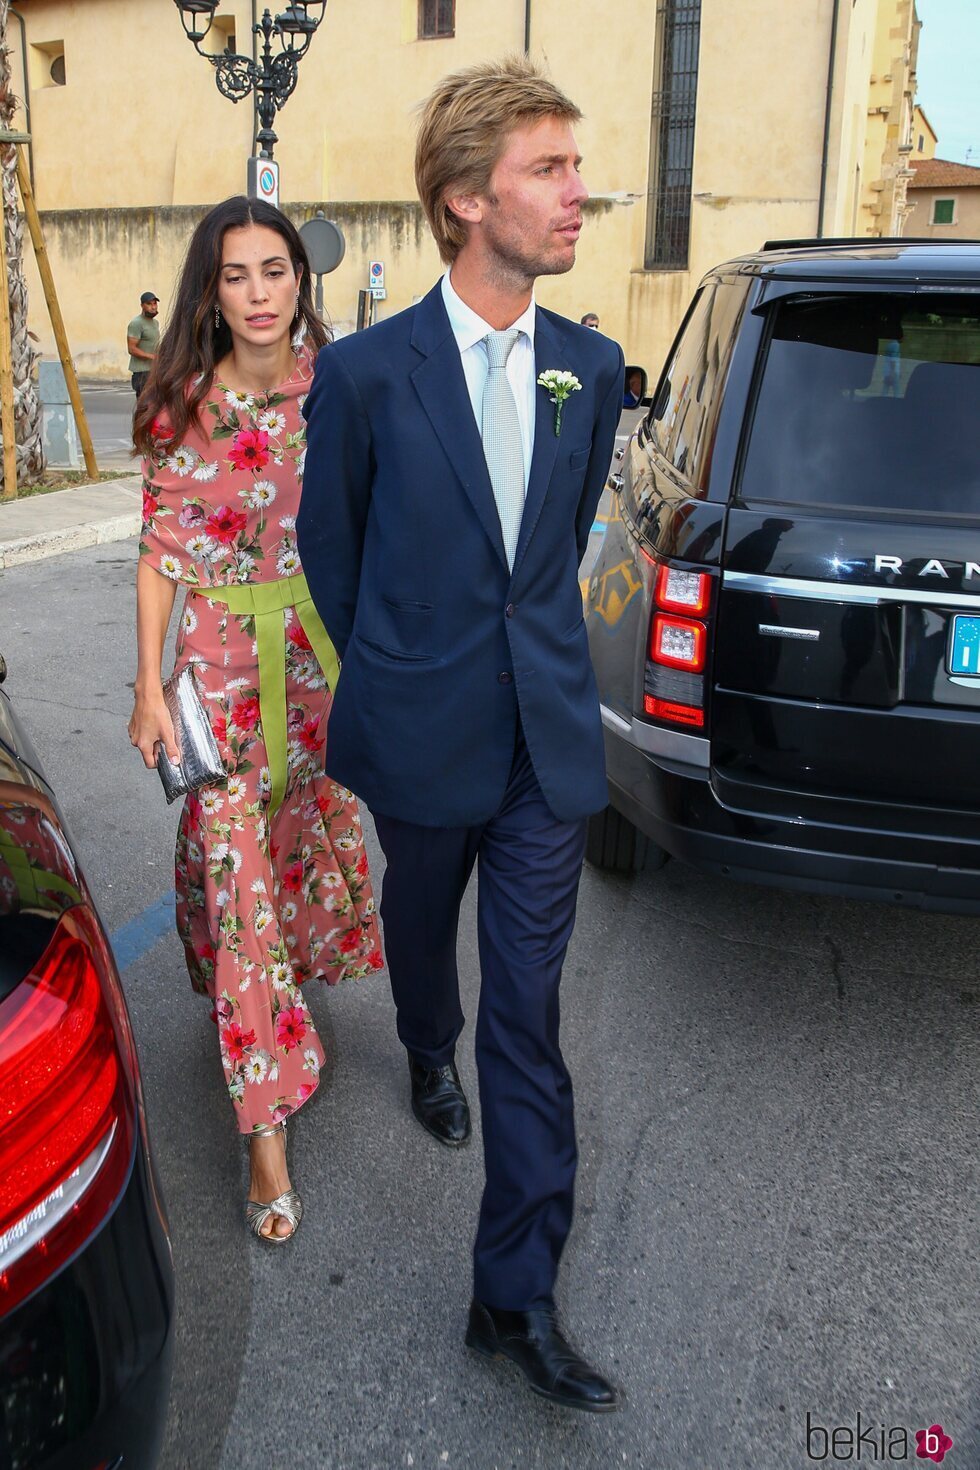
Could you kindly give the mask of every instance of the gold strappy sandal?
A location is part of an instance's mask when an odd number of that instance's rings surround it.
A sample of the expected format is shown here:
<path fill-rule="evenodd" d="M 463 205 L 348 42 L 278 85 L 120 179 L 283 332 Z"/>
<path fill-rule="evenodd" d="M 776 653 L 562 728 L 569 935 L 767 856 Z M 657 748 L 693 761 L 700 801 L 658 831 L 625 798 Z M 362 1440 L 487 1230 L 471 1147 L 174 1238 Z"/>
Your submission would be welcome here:
<path fill-rule="evenodd" d="M 268 1203 L 259 1203 L 247 1198 L 245 1206 L 246 1226 L 261 1240 L 270 1245 L 282 1245 L 292 1241 L 299 1227 L 303 1213 L 302 1199 L 294 1189 L 288 1189 Z M 269 1234 L 263 1233 L 263 1227 L 271 1216 L 284 1218 L 292 1227 L 289 1235 L 281 1236 L 274 1231 Z M 285 1121 L 273 1125 L 256 1127 L 245 1138 L 266 1137 L 280 1132 L 285 1140 L 286 1128 Z"/>

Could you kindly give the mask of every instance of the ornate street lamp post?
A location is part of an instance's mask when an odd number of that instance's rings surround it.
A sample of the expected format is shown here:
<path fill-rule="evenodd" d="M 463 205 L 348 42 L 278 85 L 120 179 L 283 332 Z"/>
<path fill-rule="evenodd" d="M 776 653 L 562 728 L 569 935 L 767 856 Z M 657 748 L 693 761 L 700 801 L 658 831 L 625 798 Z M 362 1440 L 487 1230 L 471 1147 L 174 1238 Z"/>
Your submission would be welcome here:
<path fill-rule="evenodd" d="M 210 32 L 219 0 L 175 0 L 186 35 L 214 68 L 216 84 L 221 94 L 236 103 L 253 93 L 261 127 L 257 135 L 261 158 L 271 161 L 278 138 L 273 128 L 275 117 L 295 88 L 298 75 L 298 63 L 305 54 L 325 12 L 327 0 L 293 0 L 275 19 L 268 8 L 251 31 L 262 40 L 261 61 L 227 50 L 215 55 L 201 50 L 202 44 Z M 278 43 L 279 51 L 273 52 L 273 41 Z"/>

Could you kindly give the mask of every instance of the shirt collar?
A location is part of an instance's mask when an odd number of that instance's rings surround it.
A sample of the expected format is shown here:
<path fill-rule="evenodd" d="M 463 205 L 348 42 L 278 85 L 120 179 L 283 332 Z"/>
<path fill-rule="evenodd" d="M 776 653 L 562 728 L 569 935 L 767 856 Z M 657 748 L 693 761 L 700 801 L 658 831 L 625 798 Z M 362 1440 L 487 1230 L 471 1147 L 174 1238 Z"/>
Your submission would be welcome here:
<path fill-rule="evenodd" d="M 442 295 L 452 330 L 461 353 L 476 345 L 494 329 L 468 306 L 460 297 L 451 284 L 450 271 L 446 270 L 442 280 Z M 535 326 L 535 303 L 533 294 L 529 306 L 511 326 L 526 335 L 533 346 Z"/>

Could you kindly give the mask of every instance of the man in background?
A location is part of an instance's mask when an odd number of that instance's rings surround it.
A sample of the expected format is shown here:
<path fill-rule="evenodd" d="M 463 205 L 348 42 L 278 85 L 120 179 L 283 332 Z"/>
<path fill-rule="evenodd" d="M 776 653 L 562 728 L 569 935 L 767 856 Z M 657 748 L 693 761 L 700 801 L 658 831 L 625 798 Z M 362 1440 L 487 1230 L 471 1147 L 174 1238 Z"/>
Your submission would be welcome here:
<path fill-rule="evenodd" d="M 626 370 L 623 404 L 624 408 L 638 408 L 642 403 L 644 392 L 644 375 L 642 369 L 631 367 Z"/>
<path fill-rule="evenodd" d="M 138 401 L 157 352 L 160 335 L 160 327 L 157 319 L 159 308 L 158 297 L 151 291 L 145 291 L 140 297 L 141 311 L 129 324 L 127 330 L 127 345 L 130 355 L 129 368 L 133 390 Z"/>
<path fill-rule="evenodd" d="M 580 320 L 581 325 L 591 329 L 599 330 L 599 318 L 595 313 L 590 312 L 582 316 Z"/>

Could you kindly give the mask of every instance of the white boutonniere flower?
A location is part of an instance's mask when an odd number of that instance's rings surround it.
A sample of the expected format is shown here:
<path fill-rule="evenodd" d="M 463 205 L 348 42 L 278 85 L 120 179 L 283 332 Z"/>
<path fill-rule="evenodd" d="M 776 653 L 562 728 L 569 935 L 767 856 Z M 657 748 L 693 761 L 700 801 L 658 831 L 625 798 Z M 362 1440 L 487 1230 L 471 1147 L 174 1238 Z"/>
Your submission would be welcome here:
<path fill-rule="evenodd" d="M 582 384 L 574 374 L 568 371 L 551 369 L 542 372 L 537 379 L 537 383 L 549 392 L 550 400 L 556 405 L 555 426 L 556 437 L 560 434 L 562 410 L 564 403 L 571 393 L 582 388 Z"/>

